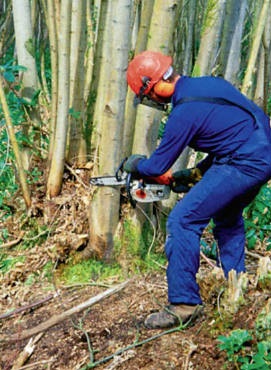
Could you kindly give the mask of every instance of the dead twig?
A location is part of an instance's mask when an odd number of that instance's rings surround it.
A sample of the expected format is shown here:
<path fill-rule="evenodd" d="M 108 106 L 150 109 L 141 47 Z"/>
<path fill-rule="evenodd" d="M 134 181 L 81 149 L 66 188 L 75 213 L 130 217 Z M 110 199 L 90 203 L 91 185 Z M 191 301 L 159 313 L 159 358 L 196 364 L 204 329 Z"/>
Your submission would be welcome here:
<path fill-rule="evenodd" d="M 22 240 L 24 233 L 25 232 L 21 232 L 18 238 L 12 241 L 5 243 L 1 245 L 0 244 L 0 248 L 9 248 L 16 245 Z"/>
<path fill-rule="evenodd" d="M 74 314 L 78 313 L 83 310 L 120 291 L 125 288 L 129 281 L 128 280 L 99 294 L 80 304 L 66 311 L 59 314 L 53 316 L 48 320 L 33 328 L 28 330 L 23 330 L 20 334 L 16 334 L 9 336 L 0 336 L 0 343 L 14 342 L 28 338 L 41 332 L 47 330 L 51 327 L 65 320 Z"/>
<path fill-rule="evenodd" d="M 36 362 L 26 365 L 23 366 L 18 369 L 19 370 L 31 369 L 32 368 L 36 369 L 38 365 L 47 365 L 50 364 L 56 360 L 52 359 L 48 359 L 50 360 L 43 360 Z M 50 367 L 49 367 L 50 365 L 48 366 L 48 370 Z"/>
<path fill-rule="evenodd" d="M 247 255 L 256 259 L 260 259 L 262 256 L 256 253 L 251 252 L 247 250 L 247 247 L 245 250 L 246 255 Z"/>
<path fill-rule="evenodd" d="M 165 335 L 166 335 L 183 330 L 186 326 L 181 325 L 180 326 L 170 329 L 167 330 L 148 338 L 144 340 L 138 342 L 136 341 L 132 344 L 128 346 L 118 350 L 114 353 L 101 359 L 96 361 L 97 362 L 91 362 L 86 365 L 79 370 L 85 370 L 89 369 L 94 368 L 99 365 L 103 364 L 115 358 L 120 356 L 126 352 L 150 342 L 159 338 Z"/>
<path fill-rule="evenodd" d="M 40 340 L 44 333 L 40 333 L 33 339 L 32 337 L 29 341 L 14 363 L 11 370 L 17 370 L 21 369 L 21 368 L 31 356 L 35 348 L 36 343 Z"/>
<path fill-rule="evenodd" d="M 14 316 L 26 310 L 33 308 L 42 304 L 54 298 L 59 294 L 57 293 L 55 294 L 51 294 L 48 296 L 38 301 L 33 303 L 16 309 L 10 312 L 5 313 L 1 315 L 0 314 L 0 319 L 8 318 L 9 317 Z"/>
<path fill-rule="evenodd" d="M 197 345 L 196 345 L 193 343 L 189 343 L 189 349 L 188 354 L 187 354 L 185 363 L 184 368 L 183 370 L 188 370 L 190 365 L 190 360 L 192 355 L 197 349 Z"/>
<path fill-rule="evenodd" d="M 209 258 L 208 258 L 201 250 L 200 255 L 207 263 L 209 265 L 213 268 L 216 267 L 215 264 L 213 264 Z"/>
<path fill-rule="evenodd" d="M 77 175 L 76 171 L 75 171 L 66 163 L 65 162 L 65 167 L 70 171 L 73 176 L 75 176 L 76 180 L 86 189 L 88 190 L 91 188 L 83 182 L 81 178 Z"/>

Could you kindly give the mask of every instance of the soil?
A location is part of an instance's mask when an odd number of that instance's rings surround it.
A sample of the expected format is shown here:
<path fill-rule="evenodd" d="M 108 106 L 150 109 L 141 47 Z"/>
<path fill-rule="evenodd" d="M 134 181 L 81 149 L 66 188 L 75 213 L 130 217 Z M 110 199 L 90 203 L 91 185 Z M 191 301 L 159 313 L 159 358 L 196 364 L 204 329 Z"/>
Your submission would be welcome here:
<path fill-rule="evenodd" d="M 40 273 L 39 278 L 30 284 L 25 283 L 34 271 L 41 271 L 45 263 L 56 258 L 55 251 L 51 246 L 56 242 L 56 235 L 47 239 L 42 246 L 38 245 L 28 251 L 25 264 L 18 264 L 7 274 L 1 277 L 0 304 L 0 317 L 6 315 L 0 319 L 0 366 L 1 370 L 20 369 L 32 369 L 75 370 L 91 368 L 99 369 L 160 370 L 179 369 L 188 370 L 195 369 L 202 370 L 227 369 L 236 368 L 228 362 L 225 352 L 218 348 L 218 335 L 225 335 L 235 329 L 253 329 L 257 316 L 266 303 L 269 294 L 257 288 L 255 283 L 257 258 L 249 257 L 247 261 L 248 273 L 248 285 L 242 306 L 231 316 L 223 316 L 221 301 L 223 295 L 222 282 L 213 274 L 214 268 L 203 259 L 201 263 L 200 277 L 202 284 L 204 303 L 204 315 L 192 326 L 174 328 L 171 332 L 163 330 L 149 330 L 144 327 L 144 318 L 151 312 L 161 309 L 167 302 L 167 287 L 164 268 L 156 272 L 133 275 L 124 289 L 50 327 L 39 334 L 32 335 L 32 340 L 37 340 L 32 353 L 16 368 L 15 363 L 22 354 L 30 338 L 20 339 L 20 334 L 45 322 L 52 317 L 80 304 L 120 283 L 118 276 L 102 282 L 92 281 L 87 284 L 76 284 L 68 286 L 59 283 L 53 284 Z M 67 199 L 77 206 L 62 207 L 62 216 L 65 211 L 74 218 L 81 221 L 86 208 L 84 201 L 83 187 L 74 188 L 73 182 L 63 190 L 61 197 L 53 204 L 41 204 L 36 208 L 43 211 L 47 207 L 53 213 Z M 72 245 L 72 233 L 84 235 L 87 225 L 78 224 L 75 228 L 72 218 L 68 221 L 64 214 L 62 224 L 58 225 L 57 243 L 65 234 L 65 248 L 57 247 L 58 260 L 62 258 L 67 250 L 67 240 L 69 236 L 69 251 L 78 247 L 78 239 Z M 14 240 L 16 235 L 14 222 L 4 227 L 14 228 Z M 17 340 L 11 341 L 13 334 L 18 336 Z M 17 309 L 12 315 L 8 314 Z"/>

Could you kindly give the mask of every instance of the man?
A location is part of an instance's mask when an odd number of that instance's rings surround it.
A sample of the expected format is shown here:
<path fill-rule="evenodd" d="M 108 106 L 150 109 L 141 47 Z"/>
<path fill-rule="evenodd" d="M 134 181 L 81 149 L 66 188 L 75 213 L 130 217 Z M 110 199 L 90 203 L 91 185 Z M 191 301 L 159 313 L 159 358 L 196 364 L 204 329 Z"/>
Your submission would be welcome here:
<path fill-rule="evenodd" d="M 271 133 L 269 119 L 260 108 L 243 95 L 228 82 L 220 78 L 212 77 L 204 77 L 192 78 L 176 74 L 172 67 L 172 58 L 157 52 L 146 51 L 136 56 L 130 63 L 127 72 L 127 82 L 136 95 L 137 101 L 143 103 L 147 98 L 160 105 L 172 102 L 172 111 L 167 122 L 162 140 L 157 148 L 148 159 L 144 156 L 135 154 L 129 157 L 123 168 L 136 176 L 149 177 L 156 177 L 159 182 L 171 183 L 173 190 L 178 191 L 178 182 L 182 182 L 183 174 L 191 180 L 200 172 L 202 177 L 176 205 L 168 217 L 165 251 L 168 261 L 167 273 L 169 306 L 159 312 L 149 315 L 144 322 L 148 328 L 167 328 L 192 319 L 198 316 L 202 309 L 202 303 L 196 278 L 200 260 L 200 238 L 204 229 L 212 218 L 215 224 L 214 233 L 219 249 L 219 264 L 227 277 L 230 270 L 234 269 L 239 273 L 245 270 L 245 235 L 242 211 L 254 198 L 263 184 L 271 178 Z M 187 146 L 208 154 L 205 160 L 198 164 L 196 169 L 189 169 L 171 174 L 170 169 L 176 160 Z"/>

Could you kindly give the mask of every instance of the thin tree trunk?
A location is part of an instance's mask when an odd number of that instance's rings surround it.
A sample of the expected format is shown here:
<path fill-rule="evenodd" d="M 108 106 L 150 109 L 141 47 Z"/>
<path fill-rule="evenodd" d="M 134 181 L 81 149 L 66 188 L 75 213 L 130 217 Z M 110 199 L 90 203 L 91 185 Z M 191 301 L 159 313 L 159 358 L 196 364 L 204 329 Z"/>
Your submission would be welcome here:
<path fill-rule="evenodd" d="M 192 60 L 192 54 L 194 35 L 195 20 L 196 12 L 196 4 L 197 4 L 196 0 L 190 0 L 188 4 L 188 24 L 186 46 L 184 56 L 183 67 L 182 72 L 185 76 L 191 72 Z"/>
<path fill-rule="evenodd" d="M 237 75 L 240 69 L 241 57 L 241 47 L 243 30 L 246 11 L 247 5 L 247 0 L 242 0 L 239 15 L 234 31 L 228 55 L 226 67 L 224 76 L 226 80 L 230 81 L 231 83 L 236 84 L 237 82 Z"/>
<path fill-rule="evenodd" d="M 266 22 L 268 11 L 270 4 L 270 0 L 264 0 L 264 1 L 260 15 L 258 20 L 258 24 L 254 34 L 253 41 L 249 57 L 249 59 L 246 71 L 242 85 L 242 90 L 241 88 L 242 93 L 247 94 L 245 95 L 250 95 L 250 89 L 252 85 L 253 81 L 253 73 L 258 55 L 264 29 Z"/>
<path fill-rule="evenodd" d="M 30 103 L 38 89 L 38 76 L 36 67 L 34 43 L 34 36 L 32 30 L 32 25 L 30 4 L 30 0 L 12 0 L 13 8 L 13 13 L 15 36 L 18 64 L 27 68 L 22 74 L 22 88 L 20 92 L 21 96 Z M 29 170 L 30 166 L 30 159 L 31 153 L 29 148 L 25 144 L 21 152 L 21 156 L 23 156 L 24 169 Z M 40 121 L 39 111 L 37 107 L 32 107 L 29 110 L 26 104 L 25 108 L 30 119 L 38 125 Z M 22 130 L 25 137 L 29 135 L 30 124 L 26 118 L 26 123 L 23 125 Z M 39 145 L 40 135 L 35 131 L 35 140 L 38 147 Z"/>
<path fill-rule="evenodd" d="M 196 62 L 194 68 L 193 74 L 198 76 L 202 75 L 211 74 L 215 67 L 216 61 L 218 54 L 220 37 L 222 28 L 223 17 L 225 9 L 226 0 L 217 0 L 219 1 L 208 0 L 207 8 L 204 18 L 202 29 L 202 34 L 200 43 L 200 47 Z"/>
<path fill-rule="evenodd" d="M 98 89 L 97 102 L 95 109 L 94 122 L 99 122 L 99 131 L 100 135 L 98 145 L 98 170 L 100 174 L 113 174 L 121 159 L 121 151 L 122 145 L 125 101 L 127 88 L 125 73 L 127 67 L 129 47 L 129 40 L 131 9 L 132 5 L 131 0 L 113 0 L 107 5 L 109 6 L 105 24 L 102 54 Z M 104 188 L 100 188 L 97 192 L 90 206 L 89 220 L 90 226 L 90 240 L 88 248 L 85 249 L 83 256 L 86 257 L 93 254 L 107 261 L 111 260 L 113 256 L 113 242 L 119 219 L 119 201 L 120 195 L 118 189 Z"/>
<path fill-rule="evenodd" d="M 70 34 L 71 12 L 71 1 L 61 2 L 60 28 L 58 48 L 59 54 L 58 58 L 59 62 L 58 67 L 58 94 L 57 117 L 55 132 L 55 136 L 52 160 L 49 173 L 47 185 L 47 194 L 50 198 L 56 196 L 60 193 L 62 184 L 62 177 L 64 170 L 65 155 L 68 127 L 69 99 L 69 76 L 70 66 L 69 68 L 70 60 Z"/>
<path fill-rule="evenodd" d="M 51 67 L 51 111 L 49 129 L 49 133 L 50 139 L 49 144 L 48 163 L 50 164 L 52 159 L 55 137 L 55 132 L 57 116 L 58 93 L 58 46 L 57 33 L 56 22 L 57 22 L 55 9 L 56 3 L 54 0 L 47 0 L 47 16 L 46 20 L 47 26 L 49 33 L 50 49 Z"/>
<path fill-rule="evenodd" d="M 131 153 L 134 136 L 135 124 L 137 109 L 134 107 L 133 102 L 135 94 L 130 88 L 128 90 L 126 101 L 125 122 L 123 138 L 123 152 L 122 156 L 123 158 L 127 156 Z M 148 34 L 149 34 L 150 20 L 152 16 L 154 0 L 143 0 L 142 3 L 141 12 L 139 17 L 140 21 L 138 33 L 136 40 L 135 48 L 134 53 L 136 55 L 145 50 L 147 46 Z"/>
<path fill-rule="evenodd" d="M 17 166 L 19 180 L 21 185 L 23 197 L 27 208 L 30 208 L 31 204 L 30 192 L 29 191 L 25 174 L 22 161 L 22 156 L 19 148 L 10 116 L 9 111 L 8 105 L 6 99 L 3 88 L 3 78 L 0 74 L 0 102 L 2 106 L 3 111 L 6 122 L 7 129 L 14 153 Z"/>
<path fill-rule="evenodd" d="M 267 67 L 270 65 L 271 37 L 271 11 L 269 7 L 265 27 L 265 28 L 262 40 L 262 45 L 261 49 L 259 67 L 257 70 L 257 83 L 254 97 L 254 101 L 266 111 L 267 111 L 268 95 L 268 88 L 270 75 L 270 68 Z"/>
<path fill-rule="evenodd" d="M 77 0 L 72 3 L 71 39 L 70 70 L 70 105 L 72 108 L 74 113 L 70 115 L 69 135 L 69 139 L 67 159 L 69 163 L 80 166 L 86 163 L 86 141 L 84 138 L 84 132 L 83 127 L 85 119 L 84 91 L 85 81 L 85 69 L 84 62 L 86 46 L 86 0 Z"/>

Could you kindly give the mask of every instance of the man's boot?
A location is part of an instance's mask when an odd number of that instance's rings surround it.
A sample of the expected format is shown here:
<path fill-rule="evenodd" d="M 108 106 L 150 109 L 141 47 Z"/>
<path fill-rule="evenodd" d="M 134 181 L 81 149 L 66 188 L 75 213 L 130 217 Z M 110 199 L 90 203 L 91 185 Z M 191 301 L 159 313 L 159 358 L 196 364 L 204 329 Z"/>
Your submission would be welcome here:
<path fill-rule="evenodd" d="M 144 322 L 145 327 L 150 329 L 169 328 L 183 324 L 187 323 L 188 321 L 191 323 L 197 319 L 203 312 L 203 307 L 200 305 L 187 305 L 183 304 L 175 305 L 171 304 L 166 307 L 161 311 L 148 315 Z"/>

